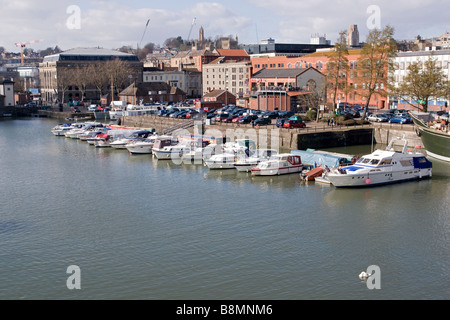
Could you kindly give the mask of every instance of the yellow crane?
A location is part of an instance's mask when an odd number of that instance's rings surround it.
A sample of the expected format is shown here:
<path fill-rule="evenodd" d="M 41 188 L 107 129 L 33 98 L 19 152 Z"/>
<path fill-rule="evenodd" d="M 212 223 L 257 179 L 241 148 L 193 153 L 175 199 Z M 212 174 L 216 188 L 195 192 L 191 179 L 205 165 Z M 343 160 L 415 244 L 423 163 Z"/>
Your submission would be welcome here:
<path fill-rule="evenodd" d="M 23 42 L 15 43 L 15 47 L 16 46 L 21 48 L 21 65 L 25 64 L 24 63 L 24 59 L 23 48 L 25 48 L 27 44 L 37 43 L 41 41 L 42 40 L 31 40 L 33 41 Z"/>

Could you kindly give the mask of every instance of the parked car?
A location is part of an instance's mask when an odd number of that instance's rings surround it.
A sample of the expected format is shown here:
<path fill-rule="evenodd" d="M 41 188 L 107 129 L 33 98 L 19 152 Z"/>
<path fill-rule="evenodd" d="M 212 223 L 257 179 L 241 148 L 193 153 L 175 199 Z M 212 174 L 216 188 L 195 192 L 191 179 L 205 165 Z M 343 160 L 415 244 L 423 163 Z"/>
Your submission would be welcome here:
<path fill-rule="evenodd" d="M 239 123 L 245 124 L 246 123 L 250 123 L 254 120 L 258 119 L 258 116 L 256 115 L 248 115 L 246 116 L 245 116 L 239 120 Z"/>
<path fill-rule="evenodd" d="M 229 115 L 224 113 L 220 113 L 222 114 L 217 115 L 215 118 L 216 121 L 220 122 L 229 117 Z"/>
<path fill-rule="evenodd" d="M 264 116 L 262 117 L 267 118 L 274 119 L 278 118 L 278 111 L 270 111 L 272 112 L 268 112 L 262 115 Z"/>
<path fill-rule="evenodd" d="M 404 116 L 395 116 L 391 118 L 390 118 L 388 122 L 391 123 L 399 123 L 403 124 L 412 123 L 412 119 L 408 117 Z"/>
<path fill-rule="evenodd" d="M 368 116 L 367 120 L 375 122 L 388 122 L 389 118 L 386 115 L 382 114 L 372 114 Z"/>
<path fill-rule="evenodd" d="M 345 112 L 353 118 L 360 118 L 361 116 L 359 112 L 360 111 L 358 111 L 354 109 L 349 109 L 345 111 Z"/>
<path fill-rule="evenodd" d="M 301 119 L 299 120 L 291 120 L 289 119 L 283 123 L 283 127 L 286 128 L 302 128 L 306 127 L 306 125 Z"/>
<path fill-rule="evenodd" d="M 271 124 L 271 120 L 270 118 L 266 118 L 262 117 L 263 118 L 259 118 L 255 120 L 253 121 L 255 122 L 253 122 L 255 126 L 258 125 L 266 125 Z"/>
<path fill-rule="evenodd" d="M 293 120 L 302 122 L 304 120 L 299 116 L 292 116 L 287 119 L 289 120 Z"/>
<path fill-rule="evenodd" d="M 278 114 L 280 118 L 287 118 L 291 117 L 295 115 L 295 113 L 291 111 L 279 111 Z"/>

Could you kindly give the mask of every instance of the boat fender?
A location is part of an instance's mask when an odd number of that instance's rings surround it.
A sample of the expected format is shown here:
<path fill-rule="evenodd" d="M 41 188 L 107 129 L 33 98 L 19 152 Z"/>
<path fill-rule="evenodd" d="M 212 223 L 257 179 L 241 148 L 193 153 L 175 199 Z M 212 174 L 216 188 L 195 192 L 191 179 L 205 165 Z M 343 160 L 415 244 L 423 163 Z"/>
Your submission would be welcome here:
<path fill-rule="evenodd" d="M 371 180 L 369 177 L 365 179 L 365 183 L 368 185 L 371 184 Z"/>

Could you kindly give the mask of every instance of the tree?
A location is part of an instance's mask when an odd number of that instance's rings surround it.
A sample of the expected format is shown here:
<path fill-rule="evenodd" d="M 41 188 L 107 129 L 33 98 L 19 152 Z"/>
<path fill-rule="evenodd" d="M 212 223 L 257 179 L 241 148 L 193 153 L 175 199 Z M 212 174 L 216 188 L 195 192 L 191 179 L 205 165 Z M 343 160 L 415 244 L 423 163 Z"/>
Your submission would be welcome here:
<path fill-rule="evenodd" d="M 344 90 L 347 86 L 347 75 L 349 68 L 347 56 L 349 55 L 347 43 L 347 31 L 341 31 L 337 42 L 331 55 L 327 67 L 327 85 L 328 89 L 332 90 L 333 94 L 333 111 L 335 111 L 337 99 L 337 94 L 338 90 Z"/>
<path fill-rule="evenodd" d="M 147 55 L 148 54 L 152 52 L 153 52 L 155 45 L 154 43 L 147 43 L 143 48 L 138 50 L 137 55 L 139 59 L 141 61 L 146 59 Z"/>
<path fill-rule="evenodd" d="M 131 82 L 130 79 L 136 79 L 136 71 L 129 67 L 127 63 L 117 58 L 115 60 L 111 60 L 106 62 L 104 66 L 104 71 L 111 84 L 112 84 L 116 95 L 118 95 L 123 88 L 125 84 Z"/>
<path fill-rule="evenodd" d="M 90 64 L 87 68 L 87 73 L 88 73 L 91 80 L 91 84 L 98 90 L 100 98 L 102 97 L 104 92 L 108 85 L 110 80 L 109 81 L 108 76 L 104 69 L 104 67 L 99 65 L 94 64 Z"/>
<path fill-rule="evenodd" d="M 61 97 L 60 103 L 64 103 L 65 101 L 65 94 L 68 90 L 69 86 L 72 85 L 72 78 L 67 68 L 60 68 L 62 69 L 58 70 L 57 75 L 56 82 L 57 80 L 57 87 L 56 85 L 58 97 Z"/>
<path fill-rule="evenodd" d="M 92 83 L 92 77 L 87 67 L 85 67 L 79 66 L 74 69 L 72 74 L 73 80 L 73 85 L 74 85 L 79 88 L 78 89 L 80 92 L 81 96 L 80 98 L 83 102 L 85 95 L 88 85 Z"/>
<path fill-rule="evenodd" d="M 392 93 L 403 98 L 406 97 L 410 98 L 418 102 L 422 112 L 428 112 L 428 102 L 433 98 L 437 98 L 448 97 L 450 94 L 450 85 L 446 75 L 444 73 L 442 68 L 438 66 L 436 59 L 430 57 L 428 60 L 423 62 L 419 61 L 411 63 L 408 67 L 408 72 L 401 83 L 395 88 L 392 84 L 390 87 Z"/>
<path fill-rule="evenodd" d="M 360 58 L 358 59 L 357 74 L 355 81 L 358 86 L 360 96 L 366 99 L 364 110 L 362 117 L 365 119 L 366 115 L 372 96 L 376 94 L 383 96 L 387 96 L 387 91 L 386 91 L 388 75 L 389 65 L 392 64 L 392 58 L 395 57 L 397 50 L 396 42 L 393 38 L 394 30 L 391 26 L 387 26 L 382 30 L 374 29 L 370 31 L 367 37 L 366 42 L 362 48 Z"/>
<path fill-rule="evenodd" d="M 165 40 L 164 45 L 165 47 L 173 49 L 179 49 L 184 42 L 182 38 L 179 36 L 176 38 L 169 38 Z"/>
<path fill-rule="evenodd" d="M 320 116 L 320 105 L 324 103 L 326 99 L 326 82 L 321 82 L 317 83 L 317 82 L 313 80 L 309 80 L 306 87 L 306 91 L 309 92 L 300 97 L 300 104 L 307 107 L 311 110 L 315 110 L 316 114 L 315 115 L 316 118 L 315 121 L 318 121 Z M 310 112 L 307 113 L 310 114 Z M 312 120 L 314 119 L 309 119 Z"/>

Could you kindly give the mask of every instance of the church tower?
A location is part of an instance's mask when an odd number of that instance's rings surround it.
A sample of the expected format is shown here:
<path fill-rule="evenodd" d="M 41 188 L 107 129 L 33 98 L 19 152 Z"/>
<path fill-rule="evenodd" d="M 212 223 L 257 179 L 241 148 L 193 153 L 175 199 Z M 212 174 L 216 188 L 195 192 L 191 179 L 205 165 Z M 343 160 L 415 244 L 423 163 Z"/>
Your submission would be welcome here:
<path fill-rule="evenodd" d="M 202 26 L 201 26 L 199 30 L 199 41 L 201 44 L 204 40 L 204 30 Z"/>

